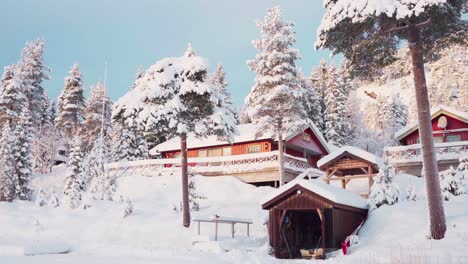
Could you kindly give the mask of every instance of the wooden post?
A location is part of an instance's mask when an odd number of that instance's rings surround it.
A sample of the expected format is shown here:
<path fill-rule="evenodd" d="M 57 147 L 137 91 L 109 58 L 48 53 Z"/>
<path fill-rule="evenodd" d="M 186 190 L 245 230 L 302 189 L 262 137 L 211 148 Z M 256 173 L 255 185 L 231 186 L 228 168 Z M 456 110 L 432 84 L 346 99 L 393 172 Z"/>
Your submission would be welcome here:
<path fill-rule="evenodd" d="M 249 228 L 249 225 L 251 224 L 247 223 L 247 237 L 251 236 L 250 235 Z"/>
<path fill-rule="evenodd" d="M 344 179 L 340 181 L 342 182 L 342 188 L 345 189 L 346 189 L 346 180 Z"/>
<path fill-rule="evenodd" d="M 372 168 L 369 164 L 368 166 L 368 172 L 369 177 L 368 179 L 369 189 L 369 193 L 370 195 L 370 191 L 373 184 L 372 169 Z"/>
<path fill-rule="evenodd" d="M 200 221 L 198 221 L 198 235 L 200 235 Z"/>
<path fill-rule="evenodd" d="M 218 222 L 219 221 L 215 220 L 215 241 L 217 241 L 218 235 Z"/>
<path fill-rule="evenodd" d="M 234 238 L 234 222 L 232 222 L 231 225 L 231 230 L 232 238 Z"/>

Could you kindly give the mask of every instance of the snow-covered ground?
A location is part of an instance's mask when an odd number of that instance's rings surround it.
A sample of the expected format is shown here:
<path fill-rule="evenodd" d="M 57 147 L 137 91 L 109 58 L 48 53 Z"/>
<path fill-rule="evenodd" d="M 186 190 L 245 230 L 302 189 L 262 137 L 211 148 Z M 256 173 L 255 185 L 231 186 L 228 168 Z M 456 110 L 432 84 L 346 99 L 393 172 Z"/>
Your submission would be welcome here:
<path fill-rule="evenodd" d="M 268 254 L 266 221 L 269 213 L 261 209 L 260 201 L 274 189 L 267 187 L 257 188 L 230 177 L 196 177 L 198 192 L 207 197 L 200 202 L 201 208 L 192 216 L 209 217 L 214 214 L 227 217 L 250 218 L 254 223 L 251 229 L 251 237 L 247 239 L 245 226 L 237 225 L 235 239 L 230 238 L 230 225 L 221 225 L 217 242 L 213 240 L 214 226 L 202 222 L 200 238 L 196 235 L 197 227 L 194 223 L 188 230 L 181 225 L 182 215 L 173 211 L 173 207 L 180 202 L 180 178 L 175 176 L 147 177 L 131 175 L 119 179 L 119 194 L 132 200 L 134 207 L 134 214 L 126 218 L 122 217 L 124 204 L 118 202 L 90 201 L 91 207 L 87 209 L 76 209 L 45 207 L 38 207 L 32 202 L 17 201 L 12 203 L 0 203 L 0 263 L 117 263 L 301 263 L 310 263 L 305 260 L 276 260 Z M 385 206 L 369 214 L 368 220 L 359 234 L 360 243 L 351 248 L 351 254 L 345 257 L 338 251 L 335 257 L 327 258 L 326 263 L 468 263 L 468 195 L 459 196 L 445 203 L 448 230 L 446 238 L 440 241 L 427 240 L 426 235 L 428 230 L 426 204 L 422 179 L 410 177 L 419 197 L 416 202 L 403 201 L 391 207 Z M 36 193 L 41 187 L 48 192 L 54 187 L 60 193 L 64 183 L 64 169 L 60 166 L 52 174 L 34 177 L 32 184 Z M 399 175 L 396 179 L 403 199 L 410 175 Z M 51 254 L 65 251 L 69 254 Z"/>

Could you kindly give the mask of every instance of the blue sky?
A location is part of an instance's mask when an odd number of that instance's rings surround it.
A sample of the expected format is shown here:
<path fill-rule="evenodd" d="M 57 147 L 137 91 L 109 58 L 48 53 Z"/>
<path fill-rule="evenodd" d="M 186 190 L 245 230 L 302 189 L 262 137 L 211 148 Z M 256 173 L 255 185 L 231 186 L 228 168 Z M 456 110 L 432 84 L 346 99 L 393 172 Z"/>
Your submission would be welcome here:
<path fill-rule="evenodd" d="M 51 80 L 44 83 L 51 97 L 57 97 L 63 86 L 63 80 L 73 63 L 78 62 L 83 73 L 86 87 L 88 87 L 104 77 L 104 62 L 108 62 L 107 89 L 113 101 L 127 92 L 133 81 L 138 66 L 142 65 L 144 70 L 163 57 L 182 56 L 189 40 L 200 56 L 207 57 L 212 71 L 219 62 L 225 67 L 234 103 L 241 106 L 253 83 L 254 75 L 247 67 L 246 60 L 254 58 L 256 51 L 250 41 L 260 36 L 254 20 L 263 18 L 267 8 L 280 5 L 285 19 L 296 23 L 296 47 L 301 51 L 302 59 L 297 63 L 308 76 L 313 66 L 317 65 L 322 58 L 330 60 L 328 53 L 324 51 L 315 51 L 313 46 L 316 36 L 316 30 L 323 14 L 322 1 L 298 0 L 271 1 L 267 0 L 237 0 L 233 1 L 215 0 L 138 0 L 130 1 L 94 0 L 3 0 L 0 18 L 0 66 L 16 63 L 26 41 L 41 38 L 46 40 L 45 62 L 51 69 Z"/>

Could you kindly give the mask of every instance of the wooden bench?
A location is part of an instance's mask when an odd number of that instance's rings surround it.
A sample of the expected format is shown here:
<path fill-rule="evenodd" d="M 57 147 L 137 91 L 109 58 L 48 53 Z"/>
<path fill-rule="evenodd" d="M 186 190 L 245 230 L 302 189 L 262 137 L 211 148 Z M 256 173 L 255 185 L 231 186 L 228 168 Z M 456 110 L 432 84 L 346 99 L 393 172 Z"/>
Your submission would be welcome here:
<path fill-rule="evenodd" d="M 251 236 L 250 235 L 250 225 L 254 223 L 249 219 L 245 219 L 226 217 L 221 217 L 217 215 L 215 215 L 211 217 L 202 217 L 194 218 L 193 221 L 198 223 L 198 227 L 197 234 L 200 235 L 201 229 L 201 222 L 212 223 L 216 224 L 215 225 L 215 240 L 217 240 L 218 236 L 218 224 L 230 224 L 231 226 L 231 234 L 232 238 L 234 238 L 235 230 L 235 224 L 246 224 L 247 226 L 247 237 Z"/>

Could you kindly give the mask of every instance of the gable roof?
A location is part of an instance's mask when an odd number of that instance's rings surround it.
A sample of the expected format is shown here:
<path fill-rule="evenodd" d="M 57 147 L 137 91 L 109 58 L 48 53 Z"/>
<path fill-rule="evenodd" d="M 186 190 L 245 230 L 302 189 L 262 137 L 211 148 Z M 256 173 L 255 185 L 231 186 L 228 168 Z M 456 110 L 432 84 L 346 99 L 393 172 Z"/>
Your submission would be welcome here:
<path fill-rule="evenodd" d="M 230 145 L 236 143 L 248 142 L 253 141 L 259 140 L 272 139 L 272 137 L 268 135 L 263 135 L 256 138 L 256 132 L 255 125 L 251 123 L 247 124 L 242 124 L 237 126 L 239 134 L 234 136 L 234 139 L 232 143 L 227 142 L 229 141 L 218 140 L 217 136 L 213 135 L 205 138 L 198 138 L 192 133 L 187 134 L 187 149 L 191 149 L 214 146 Z M 157 155 L 158 153 L 170 151 L 180 150 L 180 137 L 175 137 L 156 146 L 150 150 L 150 155 Z M 328 144 L 318 129 L 315 125 L 311 124 L 311 126 L 305 128 L 299 132 L 286 135 L 285 141 L 292 139 L 295 136 L 301 133 L 309 127 L 328 153 L 330 152 L 330 148 Z"/>
<path fill-rule="evenodd" d="M 307 180 L 296 178 L 296 179 L 284 185 L 268 194 L 265 198 L 261 200 L 262 208 L 267 209 L 275 203 L 277 197 L 281 196 L 290 192 L 297 188 L 299 186 L 332 202 L 339 205 L 348 206 L 361 209 L 368 209 L 368 201 L 356 193 L 340 188 L 324 183 L 322 179 Z"/>
<path fill-rule="evenodd" d="M 468 113 L 446 106 L 442 105 L 440 105 L 431 109 L 431 120 L 432 120 L 441 114 L 444 114 L 459 120 L 465 123 L 468 123 Z M 394 138 L 398 140 L 402 139 L 414 131 L 418 129 L 418 122 L 416 121 L 402 128 L 398 131 L 395 133 Z"/>
<path fill-rule="evenodd" d="M 325 165 L 348 154 L 359 158 L 374 164 L 379 167 L 382 163 L 382 159 L 379 157 L 371 153 L 356 147 L 350 146 L 344 146 L 329 154 L 320 159 L 317 163 L 317 166 L 320 168 Z"/>

